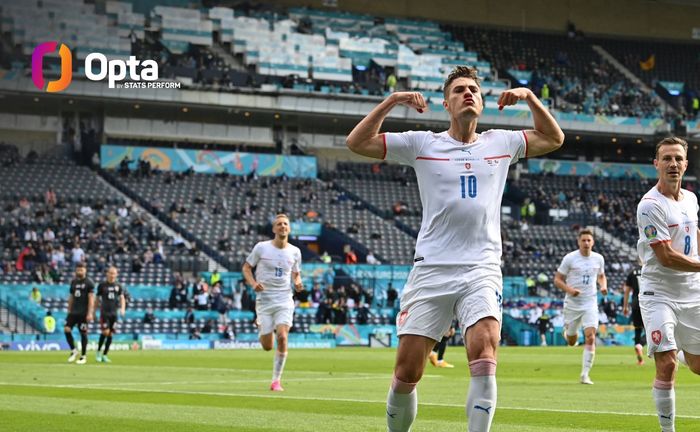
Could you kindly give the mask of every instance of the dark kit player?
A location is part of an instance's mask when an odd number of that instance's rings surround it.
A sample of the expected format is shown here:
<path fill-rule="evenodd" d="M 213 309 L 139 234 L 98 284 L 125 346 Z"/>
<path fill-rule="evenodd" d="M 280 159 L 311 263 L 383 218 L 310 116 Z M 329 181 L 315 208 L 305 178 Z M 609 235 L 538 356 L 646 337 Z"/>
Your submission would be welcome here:
<path fill-rule="evenodd" d="M 110 363 L 111 361 L 107 356 L 112 341 L 112 337 L 118 317 L 117 312 L 119 310 L 121 316 L 124 316 L 126 304 L 123 287 L 117 281 L 117 268 L 112 266 L 107 270 L 105 282 L 100 283 L 97 289 L 98 303 L 100 307 L 100 316 L 101 332 L 96 357 L 98 362 Z M 101 350 L 104 344 L 104 351 Z"/>
<path fill-rule="evenodd" d="M 92 280 L 87 277 L 87 270 L 84 263 L 80 263 L 76 265 L 75 274 L 75 278 L 71 281 L 70 288 L 70 293 L 68 301 L 68 314 L 64 329 L 66 339 L 71 351 L 68 362 L 76 362 L 76 364 L 86 364 L 86 354 L 88 323 L 93 321 L 94 305 L 94 284 Z M 75 346 L 72 330 L 77 324 L 81 337 L 81 357 L 77 360 L 78 352 Z"/>

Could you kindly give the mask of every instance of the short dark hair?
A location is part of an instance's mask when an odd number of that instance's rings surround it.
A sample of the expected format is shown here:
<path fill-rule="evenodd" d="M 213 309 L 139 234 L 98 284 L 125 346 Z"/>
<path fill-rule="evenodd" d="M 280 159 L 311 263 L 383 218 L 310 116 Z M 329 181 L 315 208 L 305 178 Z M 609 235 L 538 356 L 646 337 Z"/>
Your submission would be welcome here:
<path fill-rule="evenodd" d="M 456 66 L 451 72 L 448 76 L 443 85 L 443 92 L 446 99 L 447 97 L 447 92 L 452 82 L 458 78 L 464 77 L 473 79 L 480 88 L 480 80 L 477 69 L 467 66 Z"/>
<path fill-rule="evenodd" d="M 579 230 L 577 238 L 579 238 L 584 235 L 589 235 L 592 237 L 594 237 L 593 231 L 587 228 L 586 228 Z"/>
<path fill-rule="evenodd" d="M 76 264 L 76 269 L 79 268 L 87 268 L 86 264 L 84 262 L 80 262 Z"/>
<path fill-rule="evenodd" d="M 662 146 L 667 145 L 681 145 L 684 149 L 686 156 L 687 160 L 688 148 L 688 143 L 681 138 L 674 136 L 670 136 L 663 139 L 657 143 L 655 150 L 655 158 L 658 158 L 659 150 Z"/>

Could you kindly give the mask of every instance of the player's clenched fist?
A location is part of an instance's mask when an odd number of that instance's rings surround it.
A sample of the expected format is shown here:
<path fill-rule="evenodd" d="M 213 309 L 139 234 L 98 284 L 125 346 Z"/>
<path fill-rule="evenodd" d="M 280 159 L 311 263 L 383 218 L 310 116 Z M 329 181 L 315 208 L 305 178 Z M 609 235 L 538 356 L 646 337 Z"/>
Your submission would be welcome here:
<path fill-rule="evenodd" d="M 530 89 L 522 87 L 519 88 L 511 89 L 502 92 L 498 100 L 499 110 L 502 110 L 505 106 L 509 106 L 514 105 L 521 100 L 525 100 L 529 97 L 534 95 Z"/>
<path fill-rule="evenodd" d="M 424 97 L 420 92 L 395 92 L 391 96 L 397 104 L 405 105 L 415 109 L 420 113 L 424 112 L 428 107 Z"/>

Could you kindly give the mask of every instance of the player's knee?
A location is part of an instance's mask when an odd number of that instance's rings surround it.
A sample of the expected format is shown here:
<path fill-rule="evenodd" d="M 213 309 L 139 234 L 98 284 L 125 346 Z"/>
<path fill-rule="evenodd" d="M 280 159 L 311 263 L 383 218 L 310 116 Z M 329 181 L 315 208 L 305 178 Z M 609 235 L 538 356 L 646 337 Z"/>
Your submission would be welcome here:
<path fill-rule="evenodd" d="M 402 382 L 407 383 L 418 383 L 422 377 L 422 370 L 414 368 L 397 367 L 395 373 L 396 378 Z"/>
<path fill-rule="evenodd" d="M 674 355 L 664 355 L 662 356 L 658 356 L 655 358 L 657 373 L 667 378 L 672 377 L 675 372 L 677 365 L 677 361 Z"/>

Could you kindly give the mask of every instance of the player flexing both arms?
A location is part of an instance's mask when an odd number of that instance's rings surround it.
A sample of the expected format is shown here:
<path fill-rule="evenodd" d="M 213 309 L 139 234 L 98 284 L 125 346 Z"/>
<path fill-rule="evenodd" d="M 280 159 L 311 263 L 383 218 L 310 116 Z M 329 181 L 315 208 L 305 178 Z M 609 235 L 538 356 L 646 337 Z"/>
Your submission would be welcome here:
<path fill-rule="evenodd" d="M 479 80 L 475 68 L 457 67 L 448 77 L 443 86 L 444 98 L 443 105 L 450 118 L 450 128 L 445 132 L 413 131 L 401 133 L 379 133 L 383 120 L 395 106 L 403 105 L 421 112 L 428 108 L 423 95 L 417 92 L 394 92 L 377 106 L 356 126 L 347 138 L 347 145 L 353 152 L 373 158 L 393 160 L 413 167 L 416 173 L 423 210 L 422 224 L 417 240 L 414 265 L 402 294 L 397 322 L 399 342 L 393 379 L 387 399 L 387 423 L 389 431 L 409 431 L 417 412 L 417 384 L 423 373 L 428 354 L 449 328 L 454 316 L 461 322 L 472 377 L 466 406 L 470 431 L 489 431 L 496 407 L 496 351 L 500 338 L 502 288 L 500 220 L 500 206 L 509 166 L 522 158 L 548 153 L 562 146 L 564 135 L 555 120 L 528 88 L 507 89 L 499 97 L 499 106 L 513 105 L 522 100 L 528 104 L 533 117 L 535 130 L 519 131 L 493 130 L 477 133 L 477 123 L 484 106 Z"/>
<path fill-rule="evenodd" d="M 600 287 L 600 291 L 603 295 L 607 295 L 607 281 L 604 271 L 604 259 L 602 255 L 592 251 L 594 240 L 592 231 L 583 228 L 578 234 L 578 250 L 571 252 L 565 256 L 555 274 L 554 281 L 555 286 L 566 293 L 563 312 L 565 327 L 565 335 L 569 346 L 573 346 L 578 342 L 579 334 L 579 328 L 583 327 L 585 340 L 580 379 L 581 384 L 593 384 L 589 377 L 589 373 L 593 365 L 595 354 L 596 333 L 598 326 L 598 302 L 596 284 Z"/>
<path fill-rule="evenodd" d="M 68 362 L 76 361 L 76 364 L 86 364 L 86 356 L 88 323 L 93 322 L 94 310 L 94 284 L 92 280 L 87 277 L 87 271 L 85 263 L 77 263 L 75 271 L 75 277 L 71 282 L 68 303 L 68 314 L 64 329 L 65 336 L 71 352 Z M 78 354 L 73 337 L 72 330 L 77 324 L 81 337 L 81 356 L 76 360 Z"/>
<path fill-rule="evenodd" d="M 102 332 L 99 339 L 96 357 L 98 362 L 111 363 L 111 361 L 107 355 L 110 347 L 118 318 L 117 311 L 123 317 L 125 314 L 126 303 L 122 286 L 117 281 L 117 276 L 118 272 L 117 268 L 112 266 L 107 269 L 106 276 L 106 281 L 99 284 L 97 290 L 97 298 L 100 309 L 100 322 Z M 104 343 L 104 351 L 101 351 Z"/>
<path fill-rule="evenodd" d="M 256 309 L 259 326 L 259 337 L 261 345 L 266 352 L 274 348 L 273 330 L 276 334 L 277 344 L 273 365 L 273 373 L 270 391 L 283 391 L 280 381 L 287 357 L 287 344 L 288 334 L 293 322 L 294 304 L 290 287 L 291 280 L 297 293 L 303 289 L 300 270 L 301 264 L 301 252 L 299 248 L 288 243 L 290 228 L 289 218 L 284 214 L 278 214 L 275 218 L 273 224 L 274 239 L 257 243 L 243 265 L 242 273 L 247 283 L 257 291 Z M 255 267 L 255 276 L 252 275 Z"/>
<path fill-rule="evenodd" d="M 699 209 L 696 194 L 681 188 L 682 178 L 688 166 L 688 145 L 684 140 L 670 136 L 657 143 L 654 163 L 658 176 L 658 183 L 644 195 L 638 206 L 637 217 L 639 236 L 637 250 L 643 264 L 640 285 L 639 303 L 647 335 L 648 353 L 655 358 L 656 373 L 652 393 L 656 405 L 659 422 L 663 432 L 675 431 L 675 397 L 674 384 L 677 360 L 688 365 L 692 372 L 700 375 L 700 274 L 700 262 L 698 258 L 698 211 Z"/>

